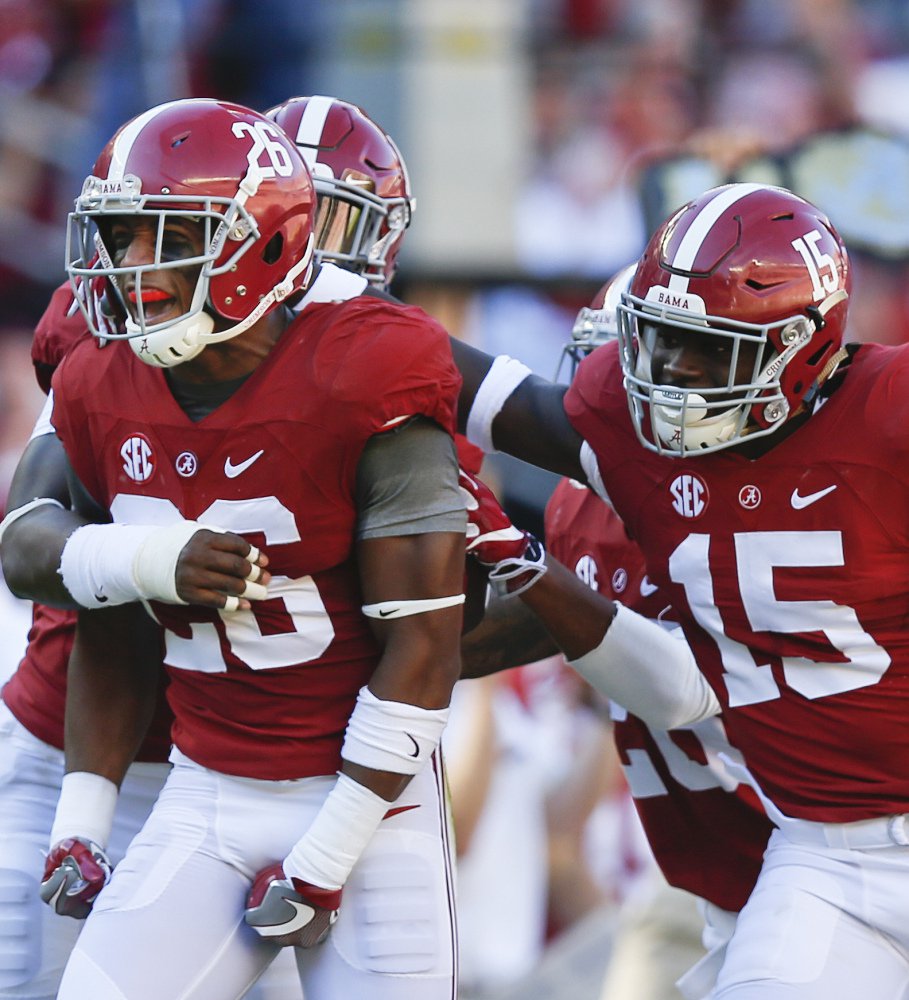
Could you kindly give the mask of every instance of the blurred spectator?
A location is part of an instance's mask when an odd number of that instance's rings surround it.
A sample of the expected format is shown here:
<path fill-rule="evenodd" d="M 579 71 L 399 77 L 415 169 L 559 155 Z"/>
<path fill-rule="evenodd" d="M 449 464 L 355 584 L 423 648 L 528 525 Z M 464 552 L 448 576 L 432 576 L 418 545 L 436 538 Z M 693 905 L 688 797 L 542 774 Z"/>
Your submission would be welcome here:
<path fill-rule="evenodd" d="M 654 866 L 624 779 L 606 715 L 592 707 L 590 689 L 556 657 L 521 668 L 457 684 L 444 743 L 458 858 L 457 902 L 459 918 L 461 998 L 492 1000 L 529 981 L 550 945 L 596 914 L 606 922 Z"/>
<path fill-rule="evenodd" d="M 443 739 L 449 783 L 457 852 L 457 894 L 460 958 L 460 997 L 476 1000 L 489 997 L 528 973 L 539 961 L 545 945 L 548 897 L 545 800 L 548 789 L 570 766 L 561 699 L 555 698 L 549 661 L 483 679 L 458 682 L 454 691 L 450 720 Z"/>
<path fill-rule="evenodd" d="M 0 328 L 0 426 L 0 510 L 4 509 L 11 478 L 45 399 L 35 380 L 31 359 L 31 331 L 17 328 Z"/>
<path fill-rule="evenodd" d="M 86 108 L 94 81 L 89 70 L 106 4 L 89 0 L 4 0 L 0 5 L 0 294 L 5 302 L 3 321 L 31 325 L 42 312 L 48 294 L 63 274 L 62 225 L 73 187 L 80 139 L 88 127 Z"/>

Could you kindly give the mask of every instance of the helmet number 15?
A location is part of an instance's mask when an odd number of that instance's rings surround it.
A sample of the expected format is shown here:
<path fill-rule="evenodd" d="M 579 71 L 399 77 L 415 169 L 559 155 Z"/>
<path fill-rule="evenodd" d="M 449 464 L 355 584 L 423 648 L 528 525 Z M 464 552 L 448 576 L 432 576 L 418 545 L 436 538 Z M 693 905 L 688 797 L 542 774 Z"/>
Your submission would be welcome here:
<path fill-rule="evenodd" d="M 836 291 L 838 287 L 838 280 L 835 263 L 832 257 L 819 249 L 818 244 L 822 238 L 821 233 L 815 229 L 793 241 L 792 246 L 801 255 L 808 270 L 812 284 L 814 301 L 819 301 Z"/>

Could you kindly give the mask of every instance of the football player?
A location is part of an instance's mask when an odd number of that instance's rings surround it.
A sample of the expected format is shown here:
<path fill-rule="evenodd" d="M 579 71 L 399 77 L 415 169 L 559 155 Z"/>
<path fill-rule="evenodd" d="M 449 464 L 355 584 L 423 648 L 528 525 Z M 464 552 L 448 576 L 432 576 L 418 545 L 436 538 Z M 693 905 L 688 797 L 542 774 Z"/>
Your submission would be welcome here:
<path fill-rule="evenodd" d="M 751 788 L 730 772 L 723 759 L 740 760 L 740 755 L 729 744 L 720 718 L 712 717 L 698 724 L 669 732 L 655 729 L 612 702 L 613 732 L 628 785 L 653 854 L 668 883 L 703 899 L 707 925 L 704 936 L 712 955 L 688 975 L 688 987 L 694 997 L 705 996 L 737 914 L 752 891 L 772 827 Z M 546 547 L 550 555 L 574 571 L 591 588 L 668 627 L 677 627 L 662 590 L 649 580 L 640 548 L 629 536 L 613 508 L 582 483 L 567 478 L 560 481 L 546 507 L 544 519 Z M 559 652 L 542 625 L 524 605 L 489 608 L 484 625 L 465 636 L 462 645 L 463 675 L 480 676 L 493 666 L 498 670 Z M 578 315 L 565 355 L 570 358 L 572 375 L 585 356 L 617 338 L 617 308 L 634 275 L 635 265 L 622 269 Z M 498 629 L 501 655 L 489 656 Z"/>
<path fill-rule="evenodd" d="M 358 106 L 326 95 L 292 98 L 268 110 L 265 115 L 277 123 L 292 138 L 311 171 L 318 200 L 318 210 L 314 230 L 317 260 L 334 264 L 363 276 L 367 283 L 364 294 L 387 295 L 396 273 L 398 256 L 417 207 L 404 157 L 391 137 Z M 483 457 L 481 449 L 469 443 L 462 434 L 455 435 L 460 466 L 470 472 L 479 473 Z"/>
<path fill-rule="evenodd" d="M 591 353 L 568 389 L 540 381 L 507 357 L 494 360 L 455 343 L 465 382 L 462 411 L 472 438 L 585 482 L 610 501 L 643 550 L 650 579 L 664 590 L 721 705 L 728 737 L 738 749 L 775 825 L 755 890 L 740 915 L 714 995 L 719 1000 L 772 997 L 845 998 L 870 989 L 876 997 L 901 997 L 909 984 L 907 921 L 909 914 L 909 739 L 902 721 L 909 671 L 909 639 L 903 613 L 909 594 L 904 507 L 909 493 L 903 463 L 909 361 L 904 347 L 843 346 L 851 277 L 846 249 L 824 213 L 786 190 L 746 182 L 710 190 L 675 212 L 652 236 L 620 305 L 620 343 Z"/>
<path fill-rule="evenodd" d="M 85 509 L 110 507 L 118 524 L 82 527 L 65 542 L 66 580 L 44 580 L 45 596 L 89 606 L 144 597 L 163 626 L 175 721 L 175 767 L 146 827 L 88 919 L 65 975 L 59 996 L 100 996 L 111 979 L 126 996 L 241 996 L 282 944 L 313 946 L 298 958 L 308 995 L 450 996 L 455 966 L 447 840 L 436 749 L 458 664 L 464 519 L 450 434 L 457 380 L 443 332 L 420 311 L 361 296 L 359 278 L 328 265 L 309 283 L 314 198 L 309 174 L 295 147 L 271 121 L 246 109 L 209 101 L 183 101 L 151 110 L 121 129 L 101 155 L 72 218 L 83 248 L 70 273 L 86 282 L 105 276 L 127 315 L 127 344 L 77 346 L 55 375 L 54 423 L 88 495 Z M 247 534 L 269 549 L 269 570 L 240 534 L 198 530 L 205 523 Z M 170 960 L 163 969 L 145 942 L 163 937 Z M 93 332 L 111 339 L 92 301 L 86 307 Z M 125 578 L 110 572 L 110 559 L 130 567 Z M 284 303 L 305 292 L 294 313 Z"/>
<path fill-rule="evenodd" d="M 51 844 L 74 840 L 51 860 L 68 859 L 70 891 L 52 893 L 56 912 L 83 918 L 128 843 L 143 824 L 169 770 L 171 712 L 161 696 L 150 736 L 138 751 L 117 798 L 110 832 L 98 819 L 76 839 L 72 829 L 52 829 L 54 810 L 64 776 L 63 741 L 66 672 L 77 614 L 37 603 L 25 658 L 3 690 L 0 711 L 4 716 L 0 748 L 6 780 L 0 826 L 7 849 L 0 881 L 16 890 L 0 932 L 0 999 L 27 988 L 34 1000 L 55 998 L 62 971 L 80 926 L 53 918 L 52 911 L 40 907 L 37 885 L 41 878 L 40 854 Z M 267 113 L 270 118 L 293 128 L 292 136 L 313 171 L 318 207 L 314 253 L 317 261 L 329 261 L 366 277 L 366 288 L 385 289 L 394 276 L 398 249 L 415 207 L 406 166 L 394 142 L 359 108 L 329 97 L 295 98 Z M 37 380 L 47 394 L 54 371 L 71 346 L 88 331 L 68 280 L 56 293 L 36 329 L 32 350 Z M 54 429 L 46 416 L 39 423 L 17 472 L 9 509 L 25 506 L 35 497 L 54 497 L 69 507 L 69 496 Z M 295 965 L 288 953 L 272 964 L 250 993 L 257 1000 L 293 996 L 298 989 Z M 458 434 L 460 465 L 478 471 L 482 453 Z M 116 614 L 105 613 L 103 628 L 112 628 Z M 95 612 L 83 612 L 83 630 Z M 68 794 L 75 782 L 93 779 L 67 779 Z M 71 853 L 86 848 L 77 864 Z"/>

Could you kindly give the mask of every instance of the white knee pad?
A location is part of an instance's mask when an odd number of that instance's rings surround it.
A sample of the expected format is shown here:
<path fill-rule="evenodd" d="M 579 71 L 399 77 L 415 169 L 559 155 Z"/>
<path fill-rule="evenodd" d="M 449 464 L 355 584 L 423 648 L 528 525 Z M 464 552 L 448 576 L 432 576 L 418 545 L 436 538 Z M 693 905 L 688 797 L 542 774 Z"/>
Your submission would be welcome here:
<path fill-rule="evenodd" d="M 433 862 L 422 854 L 399 850 L 372 852 L 355 867 L 345 888 L 339 919 L 332 932 L 331 940 L 343 958 L 354 967 L 370 973 L 397 975 L 438 974 L 445 963 L 446 944 L 450 944 L 449 923 L 439 888 L 439 877 Z"/>
<path fill-rule="evenodd" d="M 63 969 L 80 929 L 79 922 L 58 917 L 39 900 L 37 878 L 22 871 L 0 868 L 0 987 L 0 1000 L 17 1000 L 25 996 L 39 1000 L 55 1000 Z"/>
<path fill-rule="evenodd" d="M 41 944 L 41 904 L 36 881 L 25 873 L 8 869 L 0 869 L 0 908 L 4 917 L 0 922 L 0 996 L 4 996 L 6 991 L 24 985 L 35 977 L 40 962 Z"/>

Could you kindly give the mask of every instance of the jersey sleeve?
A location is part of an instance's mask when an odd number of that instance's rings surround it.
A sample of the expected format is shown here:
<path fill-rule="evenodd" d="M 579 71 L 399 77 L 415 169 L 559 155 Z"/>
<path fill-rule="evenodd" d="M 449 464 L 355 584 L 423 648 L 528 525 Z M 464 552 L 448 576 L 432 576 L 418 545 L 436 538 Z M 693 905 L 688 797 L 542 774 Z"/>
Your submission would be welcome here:
<path fill-rule="evenodd" d="M 31 355 L 37 382 L 45 394 L 49 391 L 53 373 L 67 353 L 79 340 L 89 335 L 85 318 L 75 301 L 70 284 L 66 282 L 57 288 L 36 327 L 32 343 Z"/>
<path fill-rule="evenodd" d="M 337 373 L 333 393 L 341 401 L 360 401 L 369 398 L 368 417 L 370 433 L 377 433 L 391 429 L 415 415 L 421 415 L 435 421 L 451 435 L 455 432 L 457 399 L 462 380 L 452 358 L 448 335 L 438 323 L 421 310 L 364 296 L 350 302 L 339 333 L 329 343 L 329 349 L 345 351 L 344 363 L 328 366 Z"/>
<path fill-rule="evenodd" d="M 53 426 L 64 447 L 76 478 L 93 499 L 103 496 L 99 475 L 99 467 L 91 452 L 88 429 L 90 425 L 88 410 L 85 401 L 93 391 L 101 392 L 96 380 L 104 378 L 102 372 L 88 364 L 89 358 L 95 355 L 96 350 L 92 344 L 85 343 L 66 355 L 58 365 L 53 375 L 51 386 L 53 390 L 53 409 L 51 415 Z M 104 355 L 114 354 L 105 350 Z"/>
<path fill-rule="evenodd" d="M 621 402 L 627 410 L 621 378 L 615 378 L 619 363 L 616 343 L 609 343 L 595 350 L 581 362 L 564 399 L 565 412 L 576 431 L 595 448 L 595 444 L 605 429 L 604 423 L 616 405 L 616 385 L 621 392 Z"/>

